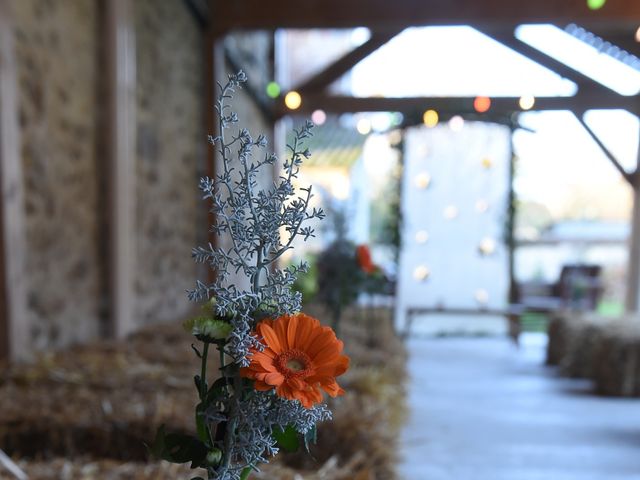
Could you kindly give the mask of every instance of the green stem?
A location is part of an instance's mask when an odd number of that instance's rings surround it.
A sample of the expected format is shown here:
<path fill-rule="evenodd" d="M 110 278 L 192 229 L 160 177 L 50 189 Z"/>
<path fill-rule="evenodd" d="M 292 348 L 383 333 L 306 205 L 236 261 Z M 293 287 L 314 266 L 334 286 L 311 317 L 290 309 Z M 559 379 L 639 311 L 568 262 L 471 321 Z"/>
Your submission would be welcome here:
<path fill-rule="evenodd" d="M 199 392 L 201 401 L 204 401 L 207 393 L 206 375 L 207 363 L 209 344 L 208 342 L 204 342 L 202 357 L 201 368 L 201 391 Z"/>
<path fill-rule="evenodd" d="M 224 360 L 225 355 L 224 350 L 224 346 L 222 345 L 220 345 L 218 346 L 219 352 L 220 369 L 222 373 L 222 371 L 225 365 Z M 224 377 L 224 372 L 223 375 Z"/>

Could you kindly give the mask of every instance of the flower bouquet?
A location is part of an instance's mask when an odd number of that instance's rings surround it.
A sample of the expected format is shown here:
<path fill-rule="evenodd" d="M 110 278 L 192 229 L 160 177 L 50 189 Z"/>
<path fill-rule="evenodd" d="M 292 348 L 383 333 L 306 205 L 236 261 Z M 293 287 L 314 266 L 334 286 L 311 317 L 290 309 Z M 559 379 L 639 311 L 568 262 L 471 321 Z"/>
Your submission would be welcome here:
<path fill-rule="evenodd" d="M 228 105 L 236 89 L 247 81 L 244 72 L 238 72 L 222 85 L 216 105 L 219 131 L 208 139 L 219 153 L 221 167 L 214 178 L 201 178 L 200 185 L 205 200 L 211 201 L 215 223 L 210 228 L 220 239 L 219 244 L 195 248 L 192 253 L 195 260 L 208 265 L 216 273 L 213 283 L 198 282 L 188 296 L 192 301 L 206 302 L 202 315 L 185 324 L 200 344 L 192 346 L 201 363 L 201 370 L 194 378 L 199 400 L 195 410 L 196 435 L 169 433 L 160 428 L 150 451 L 158 457 L 176 463 L 190 463 L 192 468 L 204 469 L 209 480 L 231 480 L 246 479 L 281 448 L 293 451 L 314 441 L 316 424 L 332 417 L 323 400 L 323 392 L 335 397 L 344 393 L 335 379 L 347 370 L 350 360 L 342 353 L 343 345 L 331 328 L 301 312 L 301 295 L 290 289 L 298 273 L 305 270 L 305 264 L 279 269 L 276 261 L 292 247 L 295 237 L 310 238 L 314 231 L 305 224 L 311 219 L 325 217 L 321 209 L 309 209 L 311 187 L 296 191 L 292 184 L 304 159 L 311 154 L 302 144 L 311 134 L 312 124 L 308 122 L 296 132 L 279 179 L 266 188 L 260 188 L 260 179 L 270 174 L 277 161 L 275 155 L 266 153 L 257 158 L 255 152 L 266 147 L 266 138 L 261 135 L 254 139 L 246 129 L 236 128 L 238 118 Z M 211 384 L 207 375 L 212 348 L 218 353 L 218 368 Z"/>

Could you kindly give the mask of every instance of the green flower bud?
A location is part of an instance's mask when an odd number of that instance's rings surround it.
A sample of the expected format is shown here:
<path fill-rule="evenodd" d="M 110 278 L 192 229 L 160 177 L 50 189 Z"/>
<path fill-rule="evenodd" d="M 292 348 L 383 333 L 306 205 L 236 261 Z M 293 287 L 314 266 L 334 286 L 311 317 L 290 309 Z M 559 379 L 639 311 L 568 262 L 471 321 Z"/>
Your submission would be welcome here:
<path fill-rule="evenodd" d="M 212 449 L 207 455 L 206 460 L 209 465 L 218 465 L 220 462 L 222 458 L 222 451 L 218 449 Z"/>
<path fill-rule="evenodd" d="M 222 320 L 201 316 L 187 320 L 184 324 L 184 328 L 192 334 L 202 340 L 212 342 L 226 339 L 231 332 L 233 328 L 228 322 Z"/>

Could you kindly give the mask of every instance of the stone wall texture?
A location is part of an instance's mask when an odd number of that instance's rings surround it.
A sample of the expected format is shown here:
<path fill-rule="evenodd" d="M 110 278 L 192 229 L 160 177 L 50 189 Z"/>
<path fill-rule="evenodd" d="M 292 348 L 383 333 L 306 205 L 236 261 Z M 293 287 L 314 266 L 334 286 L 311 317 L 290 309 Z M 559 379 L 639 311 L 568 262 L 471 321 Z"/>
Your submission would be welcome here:
<path fill-rule="evenodd" d="M 205 206 L 199 199 L 198 180 L 203 168 L 207 145 L 205 127 L 203 34 L 182 1 L 137 0 L 135 4 L 137 77 L 137 233 L 136 315 L 141 323 L 171 320 L 183 315 L 191 308 L 186 297 L 185 290 L 194 286 L 196 275 L 196 266 L 191 259 L 190 252 L 198 240 L 203 218 L 198 212 Z"/>
<path fill-rule="evenodd" d="M 28 316 L 33 350 L 62 347 L 95 338 L 108 331 L 109 305 L 108 288 L 108 215 L 105 195 L 107 170 L 104 143 L 105 98 L 104 55 L 104 2 L 97 0 L 8 0 L 14 16 L 19 89 L 19 109 L 24 177 L 27 255 Z M 185 290 L 194 286 L 196 278 L 206 280 L 206 273 L 191 260 L 191 248 L 207 240 L 206 207 L 197 189 L 199 177 L 206 172 L 207 133 L 205 127 L 204 34 L 183 0 L 132 0 L 136 48 L 136 204 L 134 312 L 137 325 L 183 318 L 194 306 L 188 303 Z M 254 84 L 263 87 L 270 78 L 267 59 L 270 49 L 270 34 L 244 34 L 233 39 L 229 46 L 251 73 Z M 243 91 L 233 105 L 250 131 L 272 136 L 272 126 Z"/>
<path fill-rule="evenodd" d="M 97 92 L 96 86 L 97 14 L 96 2 L 92 0 L 10 0 L 14 15 L 19 89 L 19 109 L 26 204 L 27 280 L 29 321 L 34 349 L 61 346 L 95 336 L 99 330 L 102 287 L 98 245 L 99 219 L 97 215 L 98 195 L 96 140 L 96 114 Z"/>

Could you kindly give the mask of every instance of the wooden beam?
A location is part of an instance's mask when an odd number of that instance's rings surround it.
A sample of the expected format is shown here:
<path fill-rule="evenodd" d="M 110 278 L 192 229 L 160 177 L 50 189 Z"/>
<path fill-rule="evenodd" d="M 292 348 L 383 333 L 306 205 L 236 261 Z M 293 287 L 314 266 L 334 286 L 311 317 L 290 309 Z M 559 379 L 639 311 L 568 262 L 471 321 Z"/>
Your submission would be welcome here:
<path fill-rule="evenodd" d="M 640 137 L 639 139 L 636 173 L 633 176 L 633 181 L 632 185 L 633 191 L 633 205 L 631 221 L 631 234 L 629 242 L 629 252 L 627 274 L 627 286 L 625 302 L 626 311 L 630 313 L 640 313 L 640 176 L 638 175 L 640 171 Z"/>
<path fill-rule="evenodd" d="M 364 26 L 378 31 L 399 30 L 411 26 L 434 25 L 507 25 L 527 23 L 578 23 L 586 27 L 603 26 L 610 28 L 637 26 L 640 22 L 640 3 L 636 0 L 609 0 L 599 10 L 589 10 L 586 0 L 542 0 L 532 1 L 496 0 L 449 0 L 445 1 L 431 0 L 395 0 L 391 3 L 387 0 L 271 0 L 237 0 L 231 1 L 211 0 L 210 20 L 217 36 L 234 29 L 247 29 L 251 30 L 285 28 L 350 28 Z"/>
<path fill-rule="evenodd" d="M 0 199 L 0 360 L 4 359 L 19 360 L 27 358 L 30 352 L 27 306 L 25 263 L 26 250 L 24 224 L 24 183 L 21 153 L 21 142 L 18 119 L 18 101 L 19 93 L 17 81 L 18 76 L 15 55 L 12 16 L 8 2 L 0 2 Z"/>
<path fill-rule="evenodd" d="M 400 112 L 404 114 L 420 114 L 427 109 L 433 109 L 443 114 L 477 114 L 473 107 L 474 97 L 363 97 L 335 96 L 320 94 L 308 94 L 302 96 L 302 106 L 293 112 L 287 109 L 282 100 L 275 105 L 277 118 L 293 113 L 307 115 L 317 109 L 336 114 L 362 112 Z M 597 91 L 584 91 L 573 97 L 540 97 L 536 98 L 533 110 L 566 110 L 582 112 L 589 109 L 624 109 L 634 113 L 638 113 L 640 96 L 622 96 L 614 93 L 604 94 Z M 518 103 L 520 97 L 496 97 L 491 99 L 491 107 L 488 114 L 509 114 L 522 111 Z"/>
<path fill-rule="evenodd" d="M 109 226 L 109 260 L 110 324 L 111 334 L 119 339 L 135 329 L 134 307 L 135 243 L 135 216 L 136 194 L 135 190 L 136 138 L 136 70 L 133 7 L 131 0 L 107 0 L 105 4 L 106 37 L 105 41 L 107 57 L 106 67 L 107 89 L 107 142 Z"/>
<path fill-rule="evenodd" d="M 207 133 L 212 136 L 218 135 L 219 125 L 218 118 L 218 114 L 215 108 L 217 97 L 220 92 L 217 79 L 225 73 L 225 52 L 222 39 L 216 38 L 211 28 L 208 28 L 206 36 L 205 53 L 206 57 L 205 62 L 205 96 L 206 100 L 205 109 Z M 215 178 L 216 172 L 218 155 L 214 145 L 209 144 L 207 148 L 206 161 L 204 173 L 208 178 Z M 209 228 L 207 235 L 208 243 L 215 247 L 219 245 L 219 237 Z M 211 204 L 207 204 L 207 225 L 212 226 L 216 221 L 215 215 L 211 211 Z M 206 274 L 210 283 L 214 282 L 216 277 L 216 273 L 213 269 L 208 268 Z"/>
<path fill-rule="evenodd" d="M 492 32 L 480 29 L 481 32 L 512 50 L 520 54 L 546 68 L 572 81 L 577 84 L 579 88 L 588 88 L 605 92 L 611 91 L 588 76 L 578 71 L 524 42 L 514 36 L 515 25 L 510 32 L 500 31 L 494 31 Z"/>
<path fill-rule="evenodd" d="M 633 177 L 630 173 L 625 170 L 617 159 L 613 154 L 604 144 L 597 135 L 588 125 L 585 121 L 582 115 L 578 114 L 574 112 L 575 117 L 597 145 L 609 160 L 612 164 L 618 171 L 623 178 L 633 186 Z"/>
<path fill-rule="evenodd" d="M 385 44 L 400 32 L 396 32 L 384 33 L 374 32 L 369 40 L 357 47 L 340 58 L 309 79 L 293 89 L 302 93 L 307 92 L 318 92 L 324 90 L 332 83 L 350 70 L 359 62 Z"/>
<path fill-rule="evenodd" d="M 252 101 L 262 114 L 267 122 L 274 122 L 273 114 L 273 110 L 271 106 L 271 102 L 268 102 L 266 96 L 261 94 L 260 92 L 256 90 L 250 81 L 248 81 L 243 85 L 242 90 Z M 243 69 L 239 61 L 238 62 L 228 48 L 223 48 L 225 61 L 228 66 L 230 71 L 235 73 Z"/>

